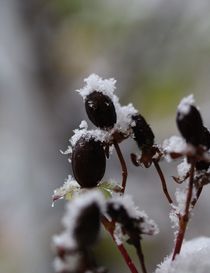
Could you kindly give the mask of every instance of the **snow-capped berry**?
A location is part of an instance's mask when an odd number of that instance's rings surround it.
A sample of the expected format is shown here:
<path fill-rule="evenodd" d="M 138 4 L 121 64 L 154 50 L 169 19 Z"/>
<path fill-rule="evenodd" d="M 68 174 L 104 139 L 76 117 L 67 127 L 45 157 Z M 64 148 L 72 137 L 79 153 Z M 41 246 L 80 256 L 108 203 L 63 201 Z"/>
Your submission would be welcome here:
<path fill-rule="evenodd" d="M 202 141 L 203 123 L 200 113 L 197 108 L 193 105 L 188 105 L 188 109 L 183 111 L 181 107 L 178 107 L 177 116 L 176 118 L 177 126 L 182 136 L 185 138 L 186 142 L 187 142 L 195 146 L 196 146 L 200 145 Z"/>
<path fill-rule="evenodd" d="M 97 240 L 100 228 L 100 209 L 97 203 L 96 202 L 91 204 L 90 204 L 81 210 L 80 214 L 75 225 L 74 234 L 74 238 L 76 239 L 79 249 L 85 249 L 94 244 Z"/>
<path fill-rule="evenodd" d="M 85 139 L 85 137 L 81 137 L 73 148 L 72 156 L 71 161 L 72 159 L 72 168 L 75 178 L 81 187 L 89 188 L 94 187 L 98 184 L 104 175 L 105 171 L 106 163 L 105 153 L 102 145 L 100 141 L 97 141 L 93 138 Z"/>
<path fill-rule="evenodd" d="M 138 114 L 132 116 L 133 123 L 136 124 L 131 126 L 134 134 L 134 139 L 137 143 L 140 149 L 146 147 L 151 147 L 154 143 L 154 135 L 152 130 L 142 115 Z"/>
<path fill-rule="evenodd" d="M 87 114 L 89 118 L 93 123 L 96 126 L 102 129 L 108 129 L 113 127 L 116 122 L 117 118 L 114 104 L 113 103 L 109 96 L 107 96 L 100 92 L 94 91 L 87 96 L 85 100 L 85 106 Z"/>

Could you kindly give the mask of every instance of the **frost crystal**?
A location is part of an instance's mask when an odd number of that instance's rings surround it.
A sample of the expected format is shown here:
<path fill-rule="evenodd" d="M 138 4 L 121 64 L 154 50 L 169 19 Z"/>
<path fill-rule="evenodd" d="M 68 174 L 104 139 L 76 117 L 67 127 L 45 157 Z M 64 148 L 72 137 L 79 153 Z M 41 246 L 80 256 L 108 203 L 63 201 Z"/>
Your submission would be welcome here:
<path fill-rule="evenodd" d="M 175 193 L 175 197 L 176 199 L 177 205 L 172 205 L 172 209 L 169 215 L 169 217 L 172 223 L 172 227 L 175 228 L 179 226 L 178 216 L 176 215 L 182 215 L 184 214 L 186 199 L 186 195 L 187 189 L 185 188 L 183 189 L 177 188 Z"/>
<path fill-rule="evenodd" d="M 192 94 L 187 97 L 183 98 L 178 106 L 177 110 L 178 110 L 180 114 L 183 114 L 180 117 L 181 120 L 183 116 L 184 115 L 188 114 L 190 110 L 190 106 L 194 104 L 195 102 L 194 97 Z"/>
<path fill-rule="evenodd" d="M 79 191 L 81 187 L 80 186 L 72 177 L 70 174 L 67 179 L 64 182 L 63 186 L 59 188 L 54 190 L 54 193 L 52 197 L 53 201 L 53 202 L 55 201 L 63 198 L 68 194 L 74 193 Z M 52 204 L 52 205 L 53 207 L 54 203 Z"/>
<path fill-rule="evenodd" d="M 155 272 L 156 273 L 205 273 L 210 272 L 210 261 L 209 257 L 210 249 L 210 238 L 204 237 L 200 237 L 184 243 L 182 248 L 182 252 L 178 255 L 177 255 L 175 260 L 172 263 L 171 259 L 171 255 L 165 258 L 164 262 L 162 264 L 158 265 L 158 267 Z"/>

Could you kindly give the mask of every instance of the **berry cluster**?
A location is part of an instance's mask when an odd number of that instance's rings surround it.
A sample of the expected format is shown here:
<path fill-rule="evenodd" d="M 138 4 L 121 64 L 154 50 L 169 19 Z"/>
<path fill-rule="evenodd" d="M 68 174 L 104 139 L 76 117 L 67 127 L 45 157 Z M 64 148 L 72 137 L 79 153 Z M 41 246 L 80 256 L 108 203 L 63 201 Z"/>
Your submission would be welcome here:
<path fill-rule="evenodd" d="M 174 250 L 172 256 L 172 261 L 180 253 L 185 233 L 192 211 L 198 200 L 204 185 L 210 184 L 210 132 L 203 124 L 201 114 L 194 104 L 194 100 L 192 95 L 182 100 L 178 106 L 176 120 L 178 128 L 183 138 L 174 136 L 164 141 L 163 145 L 155 145 L 155 137 L 151 128 L 142 115 L 130 104 L 123 106 L 119 103 L 119 99 L 114 93 L 116 80 L 112 79 L 104 80 L 94 74 L 85 79 L 86 85 L 78 91 L 83 98 L 87 115 L 96 128 L 89 130 L 86 121 L 82 121 L 78 129 L 74 130 L 74 134 L 70 140 L 71 145 L 65 153 L 70 155 L 70 160 L 72 167 L 74 179 L 70 176 L 60 189 L 54 190 L 53 201 L 63 198 L 70 200 L 64 220 L 64 232 L 54 238 L 54 243 L 57 256 L 55 263 L 55 268 L 58 273 L 84 273 L 90 271 L 96 273 L 107 272 L 104 268 L 98 267 L 92 253 L 92 248 L 97 241 L 101 225 L 102 224 L 112 237 L 131 272 L 138 273 L 137 269 L 124 246 L 125 242 L 134 246 L 141 265 L 142 273 L 147 272 L 141 245 L 142 235 L 155 235 L 158 231 L 156 224 L 143 212 L 138 210 L 130 197 L 124 194 L 126 188 L 127 174 L 126 162 L 119 146 L 125 139 L 130 138 L 135 139 L 141 155 L 132 153 L 131 160 L 136 167 L 140 166 L 148 168 L 153 165 L 157 172 L 161 182 L 162 189 L 171 209 L 170 216 L 174 226 L 178 228 L 176 235 Z M 178 188 L 175 194 L 177 204 L 175 204 L 168 191 L 164 175 L 159 164 L 162 159 L 168 161 L 182 159 L 184 160 L 177 166 L 178 176 L 173 176 L 174 181 L 179 184 L 189 181 L 183 191 Z M 115 148 L 122 170 L 122 184 L 117 184 L 102 181 L 106 168 L 106 160 L 110 157 L 111 148 Z"/>
<path fill-rule="evenodd" d="M 86 86 L 78 91 L 83 97 L 87 115 L 90 120 L 97 128 L 88 131 L 87 121 L 82 121 L 79 129 L 74 130 L 74 134 L 70 140 L 71 145 L 65 153 L 69 154 L 75 181 L 70 177 L 63 187 L 55 191 L 53 198 L 54 201 L 63 197 L 69 199 L 77 192 L 80 196 L 75 197 L 71 203 L 71 207 L 74 207 L 75 200 L 79 200 L 96 189 L 110 191 L 109 199 L 103 201 L 102 197 L 98 198 L 103 203 L 103 207 L 96 204 L 93 197 L 91 205 L 88 203 L 79 211 L 77 217 L 68 212 L 69 218 L 74 218 L 74 224 L 71 224 L 71 233 L 68 229 L 71 238 L 74 238 L 74 244 L 71 243 L 65 244 L 66 235 L 67 231 L 57 237 L 62 240 L 55 239 L 54 244 L 56 248 L 57 257 L 56 262 L 56 269 L 58 273 L 85 272 L 90 269 L 92 272 L 104 272 L 102 269 L 97 267 L 95 261 L 89 258 L 92 245 L 97 241 L 98 233 L 100 226 L 99 222 L 101 222 L 113 238 L 122 254 L 131 268 L 136 269 L 123 245 L 124 240 L 134 246 L 141 263 L 142 269 L 144 273 L 146 270 L 140 242 L 143 234 L 150 235 L 156 234 L 158 230 L 155 223 L 143 212 L 137 210 L 131 198 L 123 195 L 126 187 L 127 173 L 127 167 L 119 146 L 122 141 L 130 137 L 136 141 L 142 152 L 142 157 L 138 159 L 137 155 L 132 154 L 131 158 L 135 165 L 138 166 L 143 163 L 147 167 L 151 165 L 152 159 L 158 149 L 154 144 L 154 135 L 150 127 L 145 120 L 131 104 L 124 106 L 120 105 L 118 97 L 114 94 L 115 86 L 115 80 L 111 79 L 107 80 L 102 79 L 96 75 L 92 75 L 86 80 Z M 122 167 L 122 185 L 116 185 L 101 181 L 104 175 L 106 167 L 106 161 L 109 157 L 113 145 L 116 150 Z M 69 265 L 69 260 L 73 253 L 80 256 L 80 262 L 72 269 Z"/>
<path fill-rule="evenodd" d="M 86 121 L 83 121 L 80 126 L 80 129 L 76 129 L 74 134 L 70 140 L 71 144 L 69 153 L 72 166 L 73 173 L 76 180 L 82 188 L 92 188 L 97 186 L 102 179 L 104 175 L 106 167 L 106 158 L 109 158 L 110 149 L 113 145 L 116 149 L 123 169 L 123 173 L 127 175 L 127 170 L 119 146 L 121 142 L 129 137 L 134 139 L 142 152 L 142 157 L 140 158 L 133 154 L 131 154 L 131 159 L 136 166 L 143 164 L 147 167 L 151 166 L 152 158 L 159 151 L 157 147 L 154 146 L 154 135 L 150 127 L 142 115 L 134 108 L 132 104 L 125 106 L 120 105 L 118 97 L 113 93 L 115 89 L 115 79 L 104 80 L 94 74 L 85 80 L 86 82 L 86 86 L 78 91 L 83 98 L 87 115 L 90 120 L 98 129 L 88 130 Z M 126 178 L 124 174 L 124 179 L 122 183 L 122 193 L 125 190 Z"/>

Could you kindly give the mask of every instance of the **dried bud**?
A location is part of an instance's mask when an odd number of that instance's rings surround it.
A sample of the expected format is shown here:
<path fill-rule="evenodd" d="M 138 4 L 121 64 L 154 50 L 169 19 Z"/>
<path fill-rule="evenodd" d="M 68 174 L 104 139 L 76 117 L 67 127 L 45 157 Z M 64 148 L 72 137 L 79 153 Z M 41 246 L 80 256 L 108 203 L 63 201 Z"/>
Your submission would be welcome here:
<path fill-rule="evenodd" d="M 135 124 L 136 125 L 132 126 L 132 129 L 134 133 L 134 139 L 137 143 L 140 149 L 153 146 L 154 142 L 154 135 L 152 130 L 142 115 L 138 114 L 132 116 L 132 119 Z"/>
<path fill-rule="evenodd" d="M 79 249 L 85 249 L 89 247 L 95 243 L 98 237 L 99 232 L 100 228 L 100 209 L 97 203 L 93 203 L 91 204 L 90 204 L 86 207 L 82 209 L 76 223 L 74 231 L 74 236 L 77 242 Z"/>
<path fill-rule="evenodd" d="M 93 123 L 96 126 L 102 129 L 109 129 L 113 127 L 116 122 L 117 118 L 115 108 L 113 103 L 111 99 L 107 96 L 100 92 L 94 91 L 87 96 L 85 102 L 85 106 L 87 114 L 89 118 Z"/>
<path fill-rule="evenodd" d="M 101 142 L 97 141 L 96 142 L 93 138 L 87 139 L 83 137 L 78 140 L 76 144 L 73 148 L 72 157 L 72 168 L 75 178 L 81 187 L 89 188 L 94 187 L 98 184 L 104 175 L 105 171 L 106 163 L 105 153 Z"/>
<path fill-rule="evenodd" d="M 188 108 L 185 108 L 183 112 L 181 108 L 182 107 L 178 108 L 176 120 L 177 124 L 177 126 L 182 136 L 185 138 L 186 142 L 187 142 L 195 146 L 197 146 L 201 144 L 202 140 L 203 124 L 202 119 L 200 113 L 196 107 L 192 105 L 188 105 Z"/>

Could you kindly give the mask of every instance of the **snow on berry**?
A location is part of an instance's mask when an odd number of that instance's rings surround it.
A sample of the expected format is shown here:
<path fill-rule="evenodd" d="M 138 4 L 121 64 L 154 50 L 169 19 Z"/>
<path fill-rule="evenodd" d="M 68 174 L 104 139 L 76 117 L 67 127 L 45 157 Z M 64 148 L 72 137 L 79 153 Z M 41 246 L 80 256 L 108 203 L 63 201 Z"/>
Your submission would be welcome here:
<path fill-rule="evenodd" d="M 192 94 L 188 96 L 183 98 L 179 104 L 177 108 L 178 112 L 184 115 L 188 114 L 190 110 L 190 106 L 193 105 L 194 105 L 195 101 L 194 99 L 194 95 Z M 182 116 L 179 117 L 182 118 Z"/>

